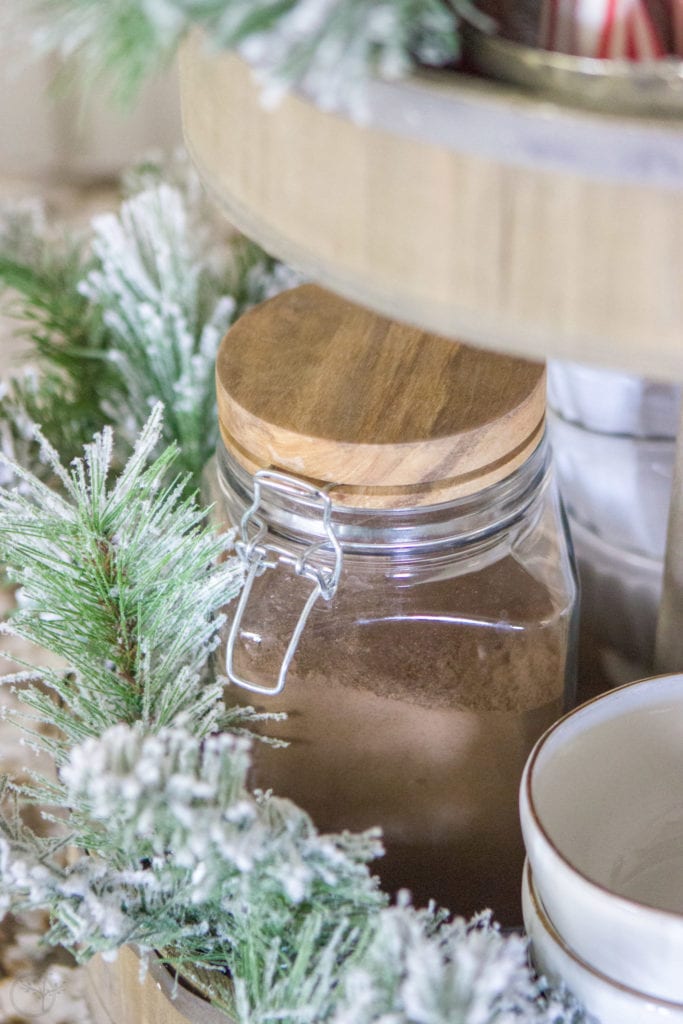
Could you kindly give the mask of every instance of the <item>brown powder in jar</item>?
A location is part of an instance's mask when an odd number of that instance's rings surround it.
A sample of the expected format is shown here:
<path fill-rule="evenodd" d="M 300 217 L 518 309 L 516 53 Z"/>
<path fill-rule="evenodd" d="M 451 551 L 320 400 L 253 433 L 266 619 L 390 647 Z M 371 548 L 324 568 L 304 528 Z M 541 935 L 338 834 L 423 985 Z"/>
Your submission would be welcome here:
<path fill-rule="evenodd" d="M 347 558 L 337 594 L 329 604 L 318 601 L 304 631 L 281 696 L 255 699 L 263 710 L 288 712 L 288 721 L 265 729 L 290 743 L 285 751 L 256 744 L 252 782 L 291 798 L 307 810 L 322 830 L 360 829 L 381 825 L 388 853 L 375 866 L 387 891 L 410 888 L 418 905 L 432 898 L 457 913 L 468 915 L 489 906 L 504 925 L 520 924 L 519 896 L 523 851 L 517 812 L 517 791 L 524 763 L 535 740 L 563 711 L 570 608 L 554 601 L 548 580 L 537 580 L 509 554 L 477 571 L 454 577 L 446 563 L 404 584 L 399 575 L 368 570 L 368 560 Z M 236 667 L 238 673 L 264 685 L 272 685 L 310 586 L 282 568 L 257 578 L 243 623 Z M 254 695 L 232 690 L 245 703 L 254 703 Z"/>

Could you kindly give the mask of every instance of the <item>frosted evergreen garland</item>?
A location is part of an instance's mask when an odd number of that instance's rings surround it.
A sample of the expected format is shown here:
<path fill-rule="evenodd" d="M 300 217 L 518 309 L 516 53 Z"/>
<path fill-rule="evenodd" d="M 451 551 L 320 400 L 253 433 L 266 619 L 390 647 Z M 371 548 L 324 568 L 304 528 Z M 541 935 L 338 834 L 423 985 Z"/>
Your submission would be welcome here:
<path fill-rule="evenodd" d="M 61 226 L 50 223 L 40 202 L 0 201 L 0 287 L 1 311 L 17 319 L 31 353 L 33 364 L 0 385 L 0 442 L 2 450 L 22 464 L 40 468 L 33 458 L 33 422 L 40 422 L 45 433 L 67 461 L 82 451 L 82 446 L 105 421 L 97 397 L 112 384 L 105 357 L 106 341 L 99 314 L 79 293 L 79 284 L 91 265 L 86 239 L 71 236 Z"/>
<path fill-rule="evenodd" d="M 182 191 L 162 181 L 123 202 L 119 215 L 106 214 L 93 221 L 92 251 L 97 264 L 80 285 L 80 292 L 101 312 L 111 340 L 108 355 L 118 375 L 112 398 L 103 400 L 103 409 L 110 419 L 123 425 L 132 440 L 155 402 L 163 401 L 166 411 L 165 441 L 179 444 L 182 467 L 196 476 L 216 448 L 217 426 L 214 379 L 216 352 L 228 326 L 252 304 L 265 300 L 295 282 L 296 276 L 244 239 L 224 240 Z"/>
<path fill-rule="evenodd" d="M 216 349 L 228 325 L 251 306 L 298 282 L 296 275 L 242 237 L 228 233 L 209 208 L 195 173 L 179 158 L 166 169 L 147 164 L 126 176 L 127 197 L 118 213 L 99 216 L 86 234 L 72 238 L 63 226 L 52 226 L 36 204 L 0 204 L 0 292 L 6 292 L 5 310 L 24 321 L 36 367 L 18 376 L 0 392 L 0 443 L 7 454 L 45 476 L 50 470 L 35 460 L 30 423 L 41 422 L 43 432 L 66 462 L 77 455 L 88 438 L 106 422 L 113 424 L 120 445 L 113 458 L 120 468 L 122 442 L 132 443 L 158 400 L 168 409 L 162 435 L 165 444 L 179 443 L 180 468 L 191 475 L 191 487 L 198 488 L 202 469 L 215 448 L 217 432 L 213 375 Z"/>
<path fill-rule="evenodd" d="M 211 674 L 210 658 L 221 623 L 220 607 L 233 597 L 240 582 L 235 562 L 223 560 L 231 538 L 214 536 L 191 500 L 183 497 L 183 479 L 164 484 L 177 453 L 171 449 L 154 458 L 162 428 L 160 407 L 155 408 L 121 474 L 110 474 L 114 438 L 106 428 L 67 470 L 39 433 L 41 450 L 61 488 L 59 495 L 19 465 L 11 466 L 16 488 L 0 490 L 0 552 L 24 598 L 10 629 L 63 658 L 64 671 L 31 669 L 5 680 L 24 702 L 29 743 L 52 756 L 57 775 L 47 778 L 34 772 L 31 785 L 3 784 L 5 816 L 0 818 L 0 911 L 48 909 L 51 925 L 46 941 L 65 945 L 81 960 L 137 942 L 144 958 L 157 952 L 241 1024 L 263 1024 L 274 1019 L 297 1024 L 501 1024 L 523 1022 L 566 1024 L 583 1019 L 577 1009 L 543 992 L 526 965 L 522 939 L 502 936 L 486 916 L 467 924 L 431 910 L 417 912 L 405 903 L 389 909 L 367 865 L 380 851 L 377 833 L 319 835 L 307 814 L 285 799 L 248 791 L 249 742 L 242 734 L 253 713 L 224 707 L 222 681 Z M 39 804 L 53 827 L 49 837 L 38 836 L 21 821 L 22 804 Z M 64 860 L 66 847 L 82 855 Z"/>
<path fill-rule="evenodd" d="M 110 478 L 113 438 L 108 427 L 85 449 L 85 456 L 66 471 L 46 439 L 37 432 L 41 455 L 61 485 L 64 497 L 18 466 L 12 467 L 20 486 L 0 491 L 0 557 L 6 562 L 10 581 L 20 588 L 21 606 L 8 628 L 11 632 L 59 656 L 70 668 L 69 672 L 43 671 L 20 690 L 20 698 L 41 720 L 58 726 L 62 737 L 40 740 L 60 764 L 70 746 L 119 722 L 140 722 L 151 732 L 183 717 L 199 737 L 220 728 L 227 711 L 223 704 L 221 682 L 207 678 L 207 666 L 222 620 L 217 612 L 239 589 L 242 574 L 236 559 L 217 561 L 232 545 L 231 535 L 216 536 L 193 501 L 182 496 L 183 478 L 167 482 L 178 453 L 173 447 L 149 462 L 161 436 L 161 406 L 153 411 L 126 466 L 114 483 Z"/>
<path fill-rule="evenodd" d="M 265 86 L 265 97 L 271 100 L 293 86 L 303 87 L 325 108 L 344 106 L 361 113 L 364 106 L 364 89 L 370 74 L 393 80 L 406 74 L 418 63 L 441 67 L 459 56 L 459 21 L 463 17 L 488 27 L 490 23 L 471 0 L 259 0 L 29 0 L 39 26 L 33 38 L 41 49 L 58 49 L 65 55 L 81 54 L 90 73 L 110 72 L 119 95 L 129 99 L 145 77 L 170 59 L 192 26 L 202 27 L 210 47 L 236 50 L 247 59 Z"/>
<path fill-rule="evenodd" d="M 526 943 L 520 936 L 503 937 L 492 922 L 490 914 L 486 912 L 468 922 L 459 918 L 451 920 L 431 909 L 417 911 L 400 899 L 398 905 L 379 912 L 368 946 L 361 957 L 350 965 L 342 980 L 343 992 L 332 1019 L 334 1024 L 459 1024 L 518 1024 L 534 1021 L 540 1024 L 579 1024 L 586 1021 L 585 1016 L 566 994 L 550 991 L 531 977 L 527 964 Z"/>
<path fill-rule="evenodd" d="M 6 904 L 14 909 L 49 908 L 53 924 L 47 940 L 70 948 L 81 960 L 135 941 L 145 958 L 160 949 L 168 963 L 199 984 L 216 1003 L 245 1023 L 283 1014 L 294 1019 L 307 981 L 317 990 L 316 1020 L 329 1016 L 339 960 L 351 956 L 373 915 L 385 902 L 365 864 L 379 849 L 375 836 L 318 835 L 307 815 L 288 801 L 247 792 L 244 777 L 249 766 L 248 741 L 225 734 L 201 739 L 178 725 L 149 736 L 140 723 L 133 727 L 121 724 L 73 749 L 60 774 L 60 785 L 20 791 L 23 798 L 40 799 L 66 810 L 70 845 L 88 853 L 67 869 L 54 856 L 55 840 L 30 840 L 7 825 L 0 843 Z M 238 980 L 233 986 L 225 970 Z"/>
<path fill-rule="evenodd" d="M 119 215 L 106 214 L 93 221 L 92 251 L 98 263 L 81 284 L 80 293 L 103 311 L 103 319 L 113 341 L 107 355 L 121 378 L 115 394 L 103 403 L 105 412 L 125 423 L 133 433 L 156 400 L 165 402 L 168 436 L 177 438 L 189 467 L 204 464 L 215 442 L 215 404 L 206 398 L 212 394 L 216 350 L 234 315 L 236 302 L 231 295 L 219 294 L 205 254 L 202 258 L 204 232 L 192 233 L 181 194 L 164 183 L 125 202 Z"/>

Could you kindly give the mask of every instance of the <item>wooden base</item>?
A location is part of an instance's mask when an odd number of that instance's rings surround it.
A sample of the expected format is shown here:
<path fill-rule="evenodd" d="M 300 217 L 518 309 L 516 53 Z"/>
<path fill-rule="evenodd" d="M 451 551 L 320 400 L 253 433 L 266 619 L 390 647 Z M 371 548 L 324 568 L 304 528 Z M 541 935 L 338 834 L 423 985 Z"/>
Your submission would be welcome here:
<path fill-rule="evenodd" d="M 209 52 L 198 34 L 185 47 L 181 64 L 184 127 L 188 148 L 207 186 L 234 224 L 265 247 L 338 293 L 385 314 L 475 344 L 534 357 L 553 356 L 598 363 L 664 379 L 683 379 L 683 123 L 611 116 L 564 108 L 514 89 L 457 74 L 425 74 L 405 82 L 372 84 L 366 126 L 321 110 L 302 96 L 290 96 L 273 112 L 264 109 L 249 67 L 235 55 Z"/>
<path fill-rule="evenodd" d="M 86 996 L 94 1024 L 231 1024 L 231 1019 L 180 985 L 173 994 L 174 984 L 171 974 L 157 962 L 152 961 L 144 980 L 140 981 L 140 960 L 132 947 L 124 947 L 114 962 L 106 962 L 100 957 L 94 958 L 86 968 Z"/>

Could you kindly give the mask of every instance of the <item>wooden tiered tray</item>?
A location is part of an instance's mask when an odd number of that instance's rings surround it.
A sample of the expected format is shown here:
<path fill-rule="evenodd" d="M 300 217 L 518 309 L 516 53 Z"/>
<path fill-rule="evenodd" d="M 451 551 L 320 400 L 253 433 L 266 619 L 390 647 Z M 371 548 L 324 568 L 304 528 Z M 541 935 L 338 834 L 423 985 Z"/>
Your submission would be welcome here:
<path fill-rule="evenodd" d="M 683 379 L 683 122 L 612 116 L 564 108 L 514 88 L 455 73 L 425 73 L 401 84 L 374 83 L 369 90 L 367 124 L 321 110 L 303 96 L 287 97 L 273 112 L 262 105 L 259 87 L 246 63 L 232 55 L 210 53 L 198 34 L 187 43 L 181 62 L 184 129 L 188 148 L 208 188 L 234 224 L 271 251 L 338 293 L 386 314 L 484 346 L 535 356 L 554 356 L 594 362 L 664 379 Z"/>
<path fill-rule="evenodd" d="M 231 1024 L 230 1018 L 181 985 L 175 988 L 172 974 L 156 960 L 151 959 L 143 981 L 140 977 L 141 966 L 139 957 L 132 947 L 124 947 L 119 952 L 116 960 L 110 964 L 97 955 L 85 968 L 85 995 L 94 1024 Z"/>

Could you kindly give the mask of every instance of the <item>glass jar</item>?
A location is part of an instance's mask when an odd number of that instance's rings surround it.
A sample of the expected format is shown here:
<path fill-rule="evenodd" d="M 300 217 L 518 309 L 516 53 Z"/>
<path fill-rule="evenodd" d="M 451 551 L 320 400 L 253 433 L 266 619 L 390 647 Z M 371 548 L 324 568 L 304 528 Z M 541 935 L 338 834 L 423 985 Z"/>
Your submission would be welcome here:
<path fill-rule="evenodd" d="M 549 434 L 553 449 L 558 480 L 575 549 L 582 596 L 579 636 L 579 698 L 585 701 L 612 687 L 653 675 L 658 614 L 662 599 L 665 550 L 676 457 L 676 437 L 681 411 L 681 386 L 642 378 L 629 374 L 559 360 L 548 363 Z"/>
<path fill-rule="evenodd" d="M 373 508 L 350 504 L 343 485 L 316 483 L 287 469 L 255 468 L 229 432 L 216 457 L 220 513 L 239 529 L 237 549 L 245 564 L 246 582 L 240 598 L 227 608 L 225 659 L 233 697 L 265 711 L 287 713 L 286 722 L 265 724 L 265 732 L 289 743 L 285 749 L 256 744 L 252 783 L 297 801 L 324 831 L 382 827 L 387 853 L 375 866 L 387 891 L 409 888 L 419 905 L 433 898 L 459 915 L 491 907 L 503 924 L 518 925 L 523 848 L 517 812 L 517 790 L 525 760 L 536 739 L 574 700 L 576 582 L 542 425 L 521 461 L 494 482 L 450 500 L 424 503 L 430 492 L 414 493 L 410 506 Z"/>

